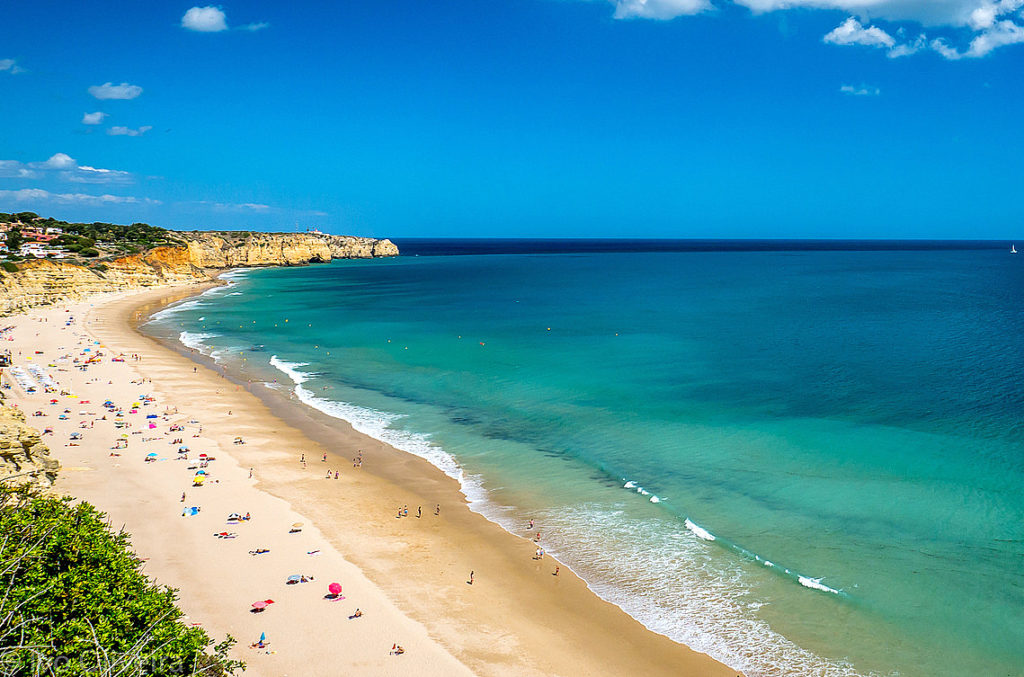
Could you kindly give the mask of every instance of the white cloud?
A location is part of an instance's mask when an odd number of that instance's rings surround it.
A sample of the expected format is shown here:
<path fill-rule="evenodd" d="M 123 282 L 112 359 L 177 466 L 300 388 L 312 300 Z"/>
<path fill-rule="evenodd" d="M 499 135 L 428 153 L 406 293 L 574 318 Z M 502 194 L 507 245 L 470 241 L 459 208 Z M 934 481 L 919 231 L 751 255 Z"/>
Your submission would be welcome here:
<path fill-rule="evenodd" d="M 226 15 L 220 8 L 212 6 L 201 7 L 195 6 L 186 11 L 181 20 L 181 26 L 186 29 L 199 32 L 220 32 L 228 29 L 226 21 Z"/>
<path fill-rule="evenodd" d="M 181 20 L 181 26 L 188 30 L 199 32 L 220 32 L 229 30 L 225 12 L 218 6 L 195 6 L 186 11 Z M 269 22 L 254 22 L 239 27 L 236 29 L 254 32 L 269 27 Z"/>
<path fill-rule="evenodd" d="M 129 128 L 124 126 L 115 126 L 108 129 L 108 135 L 117 136 L 129 136 L 133 137 L 140 136 L 152 129 L 152 126 L 148 125 L 142 126 L 136 129 Z"/>
<path fill-rule="evenodd" d="M 50 169 L 66 169 L 75 167 L 77 163 L 74 159 L 64 153 L 57 153 L 41 164 L 41 166 Z"/>
<path fill-rule="evenodd" d="M 135 179 L 130 172 L 79 165 L 75 159 L 64 153 L 56 153 L 47 160 L 25 164 L 19 161 L 9 160 L 0 161 L 0 178 L 14 178 L 35 179 L 43 177 L 51 177 L 75 183 L 99 184 L 120 183 L 132 183 Z"/>
<path fill-rule="evenodd" d="M 82 124 L 91 125 L 96 125 L 101 124 L 104 118 L 108 116 L 108 114 L 104 112 L 94 112 L 92 113 L 85 113 L 81 121 Z"/>
<path fill-rule="evenodd" d="M 666 20 L 685 15 L 692 15 L 714 8 L 708 0 L 611 0 L 615 6 L 614 18 L 645 18 Z"/>
<path fill-rule="evenodd" d="M 0 59 L 0 72 L 8 72 L 12 74 L 18 74 L 23 72 L 26 70 L 18 65 L 15 59 L 11 59 Z"/>
<path fill-rule="evenodd" d="M 824 36 L 823 41 L 839 45 L 860 45 L 876 47 L 890 48 L 895 45 L 895 39 L 883 30 L 875 26 L 864 27 L 855 17 L 850 17 L 839 26 Z"/>
<path fill-rule="evenodd" d="M 101 195 L 96 195 L 77 193 L 53 193 L 46 190 L 35 188 L 27 188 L 16 190 L 0 190 L 0 199 L 7 199 L 22 202 L 43 202 L 65 204 L 105 205 L 114 204 L 162 204 L 159 200 L 129 196 L 120 196 L 107 194 Z"/>
<path fill-rule="evenodd" d="M 114 86 L 110 81 L 102 85 L 89 87 L 88 91 L 94 98 L 102 100 L 116 99 L 123 100 L 128 100 L 136 98 L 144 92 L 140 86 L 123 83 Z"/>
<path fill-rule="evenodd" d="M 879 96 L 881 92 L 879 88 L 865 85 L 856 86 L 850 85 L 842 85 L 839 91 L 845 94 L 856 96 Z"/>
<path fill-rule="evenodd" d="M 1009 20 L 1004 20 L 995 23 L 972 40 L 966 53 L 970 57 L 982 57 L 999 47 L 1024 42 L 1024 27 L 1020 26 Z"/>
<path fill-rule="evenodd" d="M 868 46 L 884 50 L 890 58 L 904 57 L 930 49 L 949 60 L 983 57 L 1000 47 L 1024 42 L 1024 0 L 713 0 L 668 0 L 606 0 L 614 5 L 614 16 L 621 19 L 632 18 L 667 20 L 686 15 L 692 15 L 729 5 L 744 7 L 755 13 L 763 13 L 796 9 L 841 10 L 851 15 L 841 24 L 823 37 L 826 43 L 845 46 L 854 45 Z M 931 39 L 918 29 L 904 24 L 937 28 Z M 907 40 L 903 36 L 912 31 L 918 37 Z M 891 24 L 875 25 L 878 20 Z"/>
<path fill-rule="evenodd" d="M 38 172 L 28 168 L 22 163 L 17 161 L 0 160 L 0 178 L 36 178 L 39 176 Z"/>

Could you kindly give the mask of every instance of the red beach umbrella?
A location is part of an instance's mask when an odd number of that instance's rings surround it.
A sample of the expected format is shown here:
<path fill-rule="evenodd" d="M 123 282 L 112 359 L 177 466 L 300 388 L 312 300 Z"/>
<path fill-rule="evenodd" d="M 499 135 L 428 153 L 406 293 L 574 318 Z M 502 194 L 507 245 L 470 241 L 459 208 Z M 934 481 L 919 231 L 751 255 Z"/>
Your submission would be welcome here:
<path fill-rule="evenodd" d="M 337 595 L 342 592 L 342 587 L 339 583 L 335 582 L 329 585 L 329 592 L 332 594 Z"/>

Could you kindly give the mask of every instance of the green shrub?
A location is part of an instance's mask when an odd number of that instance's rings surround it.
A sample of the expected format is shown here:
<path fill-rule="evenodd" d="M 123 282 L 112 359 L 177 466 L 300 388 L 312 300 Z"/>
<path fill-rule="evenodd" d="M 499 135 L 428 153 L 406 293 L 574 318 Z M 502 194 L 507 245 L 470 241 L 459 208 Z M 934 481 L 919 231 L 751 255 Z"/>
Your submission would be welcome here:
<path fill-rule="evenodd" d="M 79 252 L 81 256 L 87 257 L 91 257 L 90 258 L 99 256 L 99 251 L 94 248 L 87 248 L 83 249 Z"/>
<path fill-rule="evenodd" d="M 131 552 L 127 533 L 114 533 L 107 527 L 106 516 L 87 503 L 72 504 L 71 499 L 24 494 L 0 488 L 0 570 L 4 574 L 0 583 L 0 617 L 8 622 L 0 625 L 0 673 L 64 677 L 111 674 L 167 676 L 180 674 L 227 675 L 245 666 L 226 657 L 232 638 L 215 647 L 212 655 L 205 652 L 213 643 L 202 629 L 183 625 L 173 589 L 153 584 L 141 569 L 141 561 Z"/>
<path fill-rule="evenodd" d="M 14 263 L 10 261 L 3 261 L 0 265 L 4 271 L 11 273 L 18 272 L 18 266 Z"/>

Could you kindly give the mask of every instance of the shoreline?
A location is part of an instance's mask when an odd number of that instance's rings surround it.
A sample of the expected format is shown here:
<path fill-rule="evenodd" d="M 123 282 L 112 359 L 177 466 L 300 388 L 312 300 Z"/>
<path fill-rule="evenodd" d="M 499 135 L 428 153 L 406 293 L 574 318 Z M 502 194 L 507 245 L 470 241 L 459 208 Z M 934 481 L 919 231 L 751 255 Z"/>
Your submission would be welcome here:
<path fill-rule="evenodd" d="M 254 467 L 254 490 L 273 497 L 309 522 L 406 616 L 421 624 L 438 649 L 479 674 L 615 674 L 641 671 L 648 674 L 735 675 L 736 671 L 644 627 L 616 605 L 603 600 L 565 566 L 558 577 L 550 575 L 555 562 L 531 560 L 535 545 L 471 510 L 458 482 L 424 459 L 352 430 L 351 426 L 260 384 L 239 383 L 217 373 L 212 359 L 191 354 L 180 344 L 167 345 L 137 329 L 144 318 L 173 302 L 201 294 L 220 282 L 205 285 L 148 290 L 101 302 L 88 313 L 87 330 L 117 351 L 142 354 L 142 376 L 153 379 L 153 389 L 172 392 L 162 403 L 183 409 L 186 390 L 198 404 L 204 431 L 215 428 L 221 440 L 217 454 L 231 458 L 241 472 Z M 161 574 L 161 582 L 182 588 L 183 601 L 192 596 L 181 568 L 171 567 Z M 252 439 L 269 432 L 271 444 L 223 447 L 232 432 Z M 423 518 L 396 519 L 393 512 L 403 505 L 428 507 Z M 342 481 L 328 481 L 322 476 L 324 451 Z M 365 454 L 361 470 L 347 467 L 357 448 Z M 230 413 L 214 424 L 207 423 L 212 412 L 225 408 Z M 310 470 L 300 467 L 298 453 L 305 453 Z M 464 579 L 471 569 L 477 576 L 471 588 Z M 440 518 L 429 513 L 434 504 L 443 506 Z M 127 530 L 135 535 L 140 530 L 126 519 Z M 291 648 L 278 644 L 279 656 L 302 642 Z M 57 482 L 74 490 L 75 481 Z M 149 362 L 158 363 L 159 369 L 148 369 Z M 251 660 L 242 648 L 235 653 Z M 135 546 L 144 557 L 144 545 Z"/>

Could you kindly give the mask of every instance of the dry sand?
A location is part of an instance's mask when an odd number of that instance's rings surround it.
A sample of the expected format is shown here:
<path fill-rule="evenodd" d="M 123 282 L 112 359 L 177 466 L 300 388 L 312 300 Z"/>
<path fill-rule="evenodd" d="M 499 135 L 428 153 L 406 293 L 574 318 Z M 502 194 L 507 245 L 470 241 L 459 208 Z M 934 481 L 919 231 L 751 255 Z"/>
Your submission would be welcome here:
<path fill-rule="evenodd" d="M 217 640 L 230 633 L 240 641 L 233 653 L 247 662 L 251 675 L 625 675 L 725 676 L 737 673 L 703 655 L 650 631 L 615 606 L 600 599 L 564 565 L 556 577 L 552 558 L 534 561 L 535 545 L 469 510 L 456 482 L 423 460 L 353 431 L 348 425 L 287 401 L 259 385 L 250 390 L 135 331 L 132 322 L 199 287 L 108 295 L 70 306 L 52 307 L 9 319 L 16 365 L 38 364 L 75 397 L 25 392 L 16 384 L 5 393 L 28 414 L 40 409 L 48 415 L 28 422 L 55 431 L 44 438 L 64 467 L 56 488 L 107 511 L 113 526 L 126 528 L 149 573 L 160 583 L 178 588 L 189 622 L 199 623 Z M 71 363 L 87 346 L 104 354 L 102 361 L 81 372 Z M 192 487 L 198 453 L 213 455 L 204 487 Z M 100 405 L 108 398 L 124 409 L 129 428 L 114 430 L 114 416 Z M 342 583 L 344 600 L 324 600 L 330 582 Z M 276 601 L 265 612 L 251 613 L 250 604 L 267 598 Z M 253 515 L 248 523 L 226 524 L 231 512 Z M 111 447 L 123 432 L 129 446 L 111 457 Z M 270 644 L 264 650 L 248 648 L 265 631 Z M 313 576 L 311 583 L 284 584 L 292 574 Z M 189 449 L 188 460 L 178 460 L 176 437 Z M 156 402 L 127 412 L 146 393 Z M 72 431 L 84 434 L 79 446 L 67 446 Z M 201 506 L 200 514 L 183 518 L 182 509 Z M 394 642 L 404 647 L 405 655 L 389 655 Z M 222 531 L 237 533 L 236 539 L 215 538 Z M 402 505 L 409 507 L 409 517 L 395 518 Z M 351 465 L 362 449 L 363 467 Z M 301 532 L 289 533 L 292 523 L 302 523 Z M 338 472 L 338 479 L 326 479 L 327 469 Z M 358 607 L 365 615 L 349 619 Z M 154 451 L 158 461 L 143 462 Z M 250 555 L 258 547 L 270 553 Z M 68 420 L 57 419 L 68 408 Z"/>

